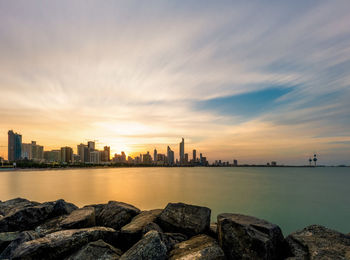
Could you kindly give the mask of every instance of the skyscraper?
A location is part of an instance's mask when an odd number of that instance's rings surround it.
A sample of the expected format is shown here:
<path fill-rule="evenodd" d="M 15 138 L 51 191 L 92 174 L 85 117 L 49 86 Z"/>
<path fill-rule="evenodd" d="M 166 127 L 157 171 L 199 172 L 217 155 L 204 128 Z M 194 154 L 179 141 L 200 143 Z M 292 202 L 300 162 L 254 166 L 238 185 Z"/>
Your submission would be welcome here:
<path fill-rule="evenodd" d="M 184 148 L 184 138 L 182 138 L 182 141 L 179 145 L 179 150 L 180 164 L 183 164 L 185 159 Z"/>
<path fill-rule="evenodd" d="M 71 163 L 73 160 L 73 149 L 70 147 L 69 147 L 65 146 L 67 147 L 62 147 L 61 150 L 61 162 L 67 163 Z"/>
<path fill-rule="evenodd" d="M 88 141 L 88 147 L 91 151 L 95 150 L 95 142 L 93 141 Z"/>
<path fill-rule="evenodd" d="M 21 159 L 22 140 L 22 136 L 20 134 L 16 133 L 13 132 L 13 130 L 9 130 L 11 131 L 8 131 L 8 160 L 11 162 Z"/>
<path fill-rule="evenodd" d="M 167 150 L 167 157 L 168 163 L 169 165 L 173 165 L 174 163 L 174 153 L 168 145 Z"/>
<path fill-rule="evenodd" d="M 110 148 L 109 146 L 105 146 L 103 151 L 102 152 L 101 161 L 106 162 L 110 161 Z"/>
<path fill-rule="evenodd" d="M 196 162 L 196 158 L 197 160 L 196 155 L 196 151 L 194 148 L 193 153 L 193 162 Z"/>
<path fill-rule="evenodd" d="M 155 163 L 157 160 L 157 151 L 158 150 L 154 149 L 154 157 L 153 158 Z"/>

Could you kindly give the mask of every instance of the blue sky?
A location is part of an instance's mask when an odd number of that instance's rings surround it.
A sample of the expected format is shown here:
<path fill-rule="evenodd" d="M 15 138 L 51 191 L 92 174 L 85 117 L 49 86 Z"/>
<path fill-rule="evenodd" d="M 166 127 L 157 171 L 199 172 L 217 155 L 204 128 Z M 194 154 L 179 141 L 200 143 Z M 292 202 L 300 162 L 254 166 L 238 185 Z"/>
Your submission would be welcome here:
<path fill-rule="evenodd" d="M 102 145 L 110 144 L 113 152 L 135 154 L 156 147 L 161 153 L 170 144 L 176 153 L 181 136 L 185 136 L 187 153 L 194 147 L 203 152 L 211 160 L 217 159 L 264 163 L 273 160 L 287 164 L 304 164 L 310 154 L 319 153 L 319 163 L 332 164 L 350 164 L 350 112 L 350 5 L 348 1 L 164 1 L 15 1 L 0 1 L 0 118 L 0 146 L 7 146 L 7 129 L 13 129 L 22 133 L 24 141 L 36 140 L 50 150 L 67 144 L 73 146 L 88 139 L 99 139 Z M 0 148 L 0 156 L 7 157 L 6 148 Z"/>

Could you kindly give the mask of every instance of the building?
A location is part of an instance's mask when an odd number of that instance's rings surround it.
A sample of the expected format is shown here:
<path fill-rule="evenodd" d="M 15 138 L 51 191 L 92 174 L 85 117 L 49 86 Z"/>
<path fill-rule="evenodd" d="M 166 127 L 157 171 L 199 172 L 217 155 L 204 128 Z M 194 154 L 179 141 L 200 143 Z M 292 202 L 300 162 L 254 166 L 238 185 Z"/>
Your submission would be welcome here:
<path fill-rule="evenodd" d="M 154 149 L 154 158 L 153 156 L 154 162 L 157 162 L 158 157 L 157 156 L 157 151 L 158 150 Z"/>
<path fill-rule="evenodd" d="M 72 163 L 73 159 L 73 149 L 70 147 L 69 147 L 65 146 L 67 147 L 62 147 L 61 150 L 61 162 L 66 163 Z"/>
<path fill-rule="evenodd" d="M 61 160 L 61 151 L 59 150 L 54 150 L 50 151 L 45 151 L 44 154 L 44 158 L 46 162 L 51 162 L 49 163 L 56 162 L 60 162 Z"/>
<path fill-rule="evenodd" d="M 149 153 L 149 152 L 148 150 L 146 155 L 145 153 L 142 157 L 143 161 L 143 163 L 147 164 L 151 164 L 152 162 L 152 157 Z"/>
<path fill-rule="evenodd" d="M 87 145 L 80 143 L 82 144 L 77 145 L 77 154 L 78 154 L 80 158 L 80 162 L 84 163 L 88 163 L 90 160 L 90 156 L 89 149 Z"/>
<path fill-rule="evenodd" d="M 154 161 L 159 165 L 163 165 L 167 163 L 167 159 L 165 154 L 157 154 L 157 159 Z"/>
<path fill-rule="evenodd" d="M 174 153 L 168 145 L 167 150 L 167 160 L 169 165 L 173 165 L 174 163 Z"/>
<path fill-rule="evenodd" d="M 91 150 L 95 150 L 95 142 L 93 141 L 88 141 L 88 148 Z"/>
<path fill-rule="evenodd" d="M 104 162 L 109 162 L 110 160 L 110 148 L 109 146 L 105 146 L 103 151 L 101 151 L 101 161 Z"/>
<path fill-rule="evenodd" d="M 184 148 L 184 144 L 185 146 L 184 142 L 184 138 L 182 138 L 182 142 L 180 142 L 179 147 L 179 156 L 180 164 L 183 164 L 185 159 Z"/>
<path fill-rule="evenodd" d="M 194 148 L 193 152 L 193 156 L 192 161 L 195 162 L 196 162 L 197 158 L 196 157 L 196 151 Z"/>
<path fill-rule="evenodd" d="M 233 166 L 238 166 L 238 162 L 235 158 L 233 161 Z"/>
<path fill-rule="evenodd" d="M 8 160 L 9 162 L 13 162 L 21 159 L 22 151 L 22 137 L 20 134 L 16 133 L 13 132 L 13 130 L 9 130 L 11 131 L 8 131 Z"/>
<path fill-rule="evenodd" d="M 95 164 L 99 164 L 101 163 L 100 152 L 96 150 L 92 151 L 90 151 L 90 163 Z"/>
<path fill-rule="evenodd" d="M 39 161 L 43 160 L 44 158 L 44 147 L 36 144 L 36 141 L 32 141 L 31 143 L 22 143 L 22 153 L 21 157 L 24 159 Z"/>
<path fill-rule="evenodd" d="M 184 157 L 184 162 L 182 163 L 187 164 L 188 164 L 188 153 L 186 153 Z"/>

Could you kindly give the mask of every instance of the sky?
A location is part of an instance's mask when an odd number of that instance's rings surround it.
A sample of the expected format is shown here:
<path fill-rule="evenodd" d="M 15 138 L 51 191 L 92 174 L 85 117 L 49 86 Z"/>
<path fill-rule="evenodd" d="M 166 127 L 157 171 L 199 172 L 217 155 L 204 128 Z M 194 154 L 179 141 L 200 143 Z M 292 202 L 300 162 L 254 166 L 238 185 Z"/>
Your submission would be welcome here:
<path fill-rule="evenodd" d="M 68 145 L 76 151 L 77 144 L 95 140 L 99 148 L 110 144 L 112 153 L 124 152 L 133 156 L 157 148 L 158 153 L 165 153 L 168 145 L 178 154 L 180 138 L 185 137 L 185 151 L 191 155 L 194 148 L 212 161 L 237 159 L 239 163 L 265 163 L 269 161 L 295 165 L 307 164 L 309 156 L 317 153 L 320 165 L 350 164 L 350 1 L 190 1 L 88 1 L 38 1 L 0 0 L 0 156 L 7 158 L 7 133 L 10 128 L 22 134 L 23 142 L 34 140 L 48 150 Z"/>

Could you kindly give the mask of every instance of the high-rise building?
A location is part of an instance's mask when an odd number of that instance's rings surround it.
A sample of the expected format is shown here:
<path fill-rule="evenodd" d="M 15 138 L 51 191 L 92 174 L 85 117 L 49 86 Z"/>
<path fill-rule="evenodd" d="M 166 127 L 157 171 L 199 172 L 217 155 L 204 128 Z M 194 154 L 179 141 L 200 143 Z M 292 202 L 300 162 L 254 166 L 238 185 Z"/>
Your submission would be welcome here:
<path fill-rule="evenodd" d="M 236 166 L 238 166 L 238 162 L 235 158 L 233 161 L 233 165 Z"/>
<path fill-rule="evenodd" d="M 77 145 L 77 153 L 80 157 L 80 162 L 84 163 L 85 162 L 89 162 L 89 160 L 88 147 L 87 145 L 80 143 L 82 144 Z"/>
<path fill-rule="evenodd" d="M 65 146 L 67 147 L 62 147 L 61 150 L 61 162 L 66 163 L 72 163 L 73 159 L 73 149 L 70 147 L 69 147 Z"/>
<path fill-rule="evenodd" d="M 8 161 L 13 162 L 21 159 L 22 151 L 21 153 L 22 147 L 22 137 L 20 134 L 16 133 L 13 132 L 13 130 L 9 130 L 11 131 L 8 131 Z"/>
<path fill-rule="evenodd" d="M 44 158 L 46 162 L 60 162 L 61 160 L 61 151 L 59 150 L 53 150 L 51 151 L 45 151 L 44 154 Z"/>
<path fill-rule="evenodd" d="M 88 141 L 88 148 L 91 150 L 95 150 L 95 142 L 93 141 Z"/>
<path fill-rule="evenodd" d="M 32 141 L 31 143 L 22 143 L 22 149 L 21 156 L 23 159 L 34 160 L 39 161 L 44 159 L 44 150 L 43 152 L 44 147 L 36 144 L 36 141 Z"/>
<path fill-rule="evenodd" d="M 184 148 L 184 138 L 182 138 L 182 142 L 180 142 L 179 147 L 179 152 L 180 164 L 183 164 L 185 159 Z"/>
<path fill-rule="evenodd" d="M 90 153 L 90 163 L 96 164 L 100 164 L 101 161 L 100 156 L 100 152 L 96 150 L 92 151 Z"/>
<path fill-rule="evenodd" d="M 188 153 L 186 153 L 184 159 L 184 163 L 187 164 L 188 162 Z"/>
<path fill-rule="evenodd" d="M 148 150 L 146 155 L 145 153 L 142 157 L 143 159 L 143 163 L 149 164 L 152 163 L 152 157 L 149 152 Z"/>
<path fill-rule="evenodd" d="M 192 158 L 193 162 L 196 162 L 197 158 L 196 157 L 196 151 L 194 148 L 193 153 L 193 160 Z"/>
<path fill-rule="evenodd" d="M 109 146 L 105 146 L 103 151 L 101 151 L 101 161 L 104 162 L 109 162 L 110 160 L 110 148 Z"/>
<path fill-rule="evenodd" d="M 174 153 L 168 145 L 167 150 L 167 155 L 168 163 L 169 165 L 173 165 L 174 163 Z"/>
<path fill-rule="evenodd" d="M 154 158 L 153 156 L 154 162 L 157 162 L 157 157 L 158 159 L 157 155 L 157 151 L 158 150 L 154 149 Z"/>

